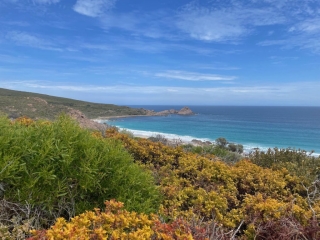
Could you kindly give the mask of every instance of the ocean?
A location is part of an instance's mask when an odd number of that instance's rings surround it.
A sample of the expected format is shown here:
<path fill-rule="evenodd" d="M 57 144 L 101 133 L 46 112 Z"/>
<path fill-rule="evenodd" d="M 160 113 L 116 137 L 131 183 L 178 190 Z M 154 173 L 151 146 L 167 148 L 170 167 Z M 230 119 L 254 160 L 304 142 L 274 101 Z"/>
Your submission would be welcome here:
<path fill-rule="evenodd" d="M 165 116 L 137 117 L 124 118 L 109 120 L 106 123 L 131 131 L 135 134 L 147 136 L 153 136 L 160 134 L 166 137 L 190 141 L 194 139 L 209 141 L 213 141 L 220 137 L 226 138 L 229 142 L 243 144 L 245 152 L 251 152 L 254 148 L 258 148 L 263 151 L 273 147 L 284 148 L 302 149 L 309 152 L 314 151 L 315 155 L 320 155 L 320 107 L 264 107 L 200 106 L 189 106 L 196 115 L 188 116 L 173 115 Z M 131 106 L 129 107 L 143 108 L 158 111 L 170 109 L 180 109 L 184 106 Z"/>

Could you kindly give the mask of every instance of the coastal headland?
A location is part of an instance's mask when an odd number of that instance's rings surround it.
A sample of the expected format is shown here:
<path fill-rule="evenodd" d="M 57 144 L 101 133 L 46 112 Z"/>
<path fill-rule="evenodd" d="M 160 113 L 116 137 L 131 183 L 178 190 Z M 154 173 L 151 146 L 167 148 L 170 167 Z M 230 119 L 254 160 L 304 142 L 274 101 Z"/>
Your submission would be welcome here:
<path fill-rule="evenodd" d="M 34 119 L 44 119 L 53 120 L 62 112 L 67 113 L 74 111 L 78 111 L 82 113 L 80 114 L 90 119 L 102 119 L 117 118 L 137 116 L 166 116 L 170 114 L 189 115 L 194 114 L 189 107 L 185 107 L 179 110 L 172 109 L 158 112 L 141 108 L 134 108 L 126 106 L 122 106 L 111 104 L 106 104 L 89 102 L 66 98 L 53 96 L 42 94 L 18 91 L 0 88 L 0 113 L 6 114 L 10 118 L 14 119 L 23 116 L 27 116 Z"/>
<path fill-rule="evenodd" d="M 165 110 L 157 112 L 153 110 L 149 110 L 141 108 L 140 110 L 143 112 L 145 112 L 145 114 L 137 115 L 127 115 L 109 116 L 102 116 L 95 119 L 94 120 L 98 122 L 102 120 L 116 119 L 119 118 L 137 117 L 150 116 L 167 116 L 172 114 L 183 115 L 187 116 L 190 115 L 194 115 L 195 113 L 188 107 L 183 107 L 182 109 L 178 110 L 173 109 L 167 110 Z"/>

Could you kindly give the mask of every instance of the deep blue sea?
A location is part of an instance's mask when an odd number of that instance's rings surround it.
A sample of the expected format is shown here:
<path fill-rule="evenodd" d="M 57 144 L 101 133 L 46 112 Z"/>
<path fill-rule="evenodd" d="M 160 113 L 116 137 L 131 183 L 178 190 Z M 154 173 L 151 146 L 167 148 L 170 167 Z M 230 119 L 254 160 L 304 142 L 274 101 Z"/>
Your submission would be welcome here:
<path fill-rule="evenodd" d="M 313 150 L 320 155 L 320 107 L 257 107 L 205 106 L 189 106 L 196 115 L 190 116 L 184 116 L 174 115 L 153 117 L 134 117 L 108 120 L 109 124 L 129 130 L 136 134 L 150 136 L 161 134 L 169 138 L 179 138 L 185 141 L 190 141 L 193 139 L 197 139 L 213 141 L 220 137 L 224 137 L 230 142 L 242 144 L 247 152 L 251 152 L 253 148 L 259 148 L 263 151 L 273 147 L 302 149 L 309 152 Z M 179 110 L 184 106 L 130 106 L 133 107 L 142 108 L 159 111 L 173 108 Z"/>

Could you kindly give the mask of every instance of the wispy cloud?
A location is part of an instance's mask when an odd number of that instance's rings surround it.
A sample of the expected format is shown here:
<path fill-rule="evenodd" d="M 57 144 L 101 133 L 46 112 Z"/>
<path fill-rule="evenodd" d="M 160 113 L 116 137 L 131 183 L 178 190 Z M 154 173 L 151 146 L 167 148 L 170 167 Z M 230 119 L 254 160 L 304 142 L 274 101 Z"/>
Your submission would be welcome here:
<path fill-rule="evenodd" d="M 30 26 L 30 23 L 21 21 L 3 21 L 0 23 L 13 26 L 24 27 Z"/>
<path fill-rule="evenodd" d="M 210 93 L 232 94 L 233 93 L 240 94 L 251 93 L 258 96 L 262 93 L 292 93 L 297 92 L 302 90 L 300 89 L 319 91 L 320 85 L 318 82 L 301 82 L 281 84 L 277 86 L 270 86 L 266 85 L 262 86 L 241 86 L 219 87 L 201 87 L 197 88 L 191 87 L 156 86 L 115 85 L 101 86 L 103 85 L 78 85 L 71 84 L 46 81 L 32 80 L 17 81 L 12 81 L 1 81 L 0 86 L 1 87 L 10 85 L 11 88 L 15 88 L 17 86 L 27 86 L 27 87 L 43 89 L 64 90 L 80 92 L 84 92 L 119 93 L 159 93 L 172 92 L 184 94 L 199 93 L 199 94 Z"/>
<path fill-rule="evenodd" d="M 57 51 L 62 51 L 62 49 L 58 48 L 53 44 L 50 42 L 38 37 L 25 32 L 12 31 L 6 34 L 6 39 L 13 42 L 18 45 L 25 46 L 42 49 L 46 50 Z"/>
<path fill-rule="evenodd" d="M 33 3 L 44 4 L 52 4 L 60 2 L 60 0 L 32 0 Z"/>
<path fill-rule="evenodd" d="M 46 4 L 50 5 L 51 4 L 55 4 L 60 2 L 60 0 L 27 0 L 23 1 L 15 0 L 2 0 L 5 2 L 17 4 L 30 4 L 30 3 L 35 5 L 37 4 L 42 5 L 46 5 Z"/>
<path fill-rule="evenodd" d="M 267 40 L 259 42 L 258 45 L 265 46 L 279 45 L 285 48 L 292 48 L 297 47 L 301 49 L 308 49 L 315 53 L 320 53 L 320 17 L 314 17 L 316 18 L 311 18 L 303 20 L 295 24 L 288 29 L 288 36 L 285 38 L 277 40 Z"/>
<path fill-rule="evenodd" d="M 311 34 L 316 34 L 316 35 L 320 34 L 320 17 L 314 17 L 316 18 L 307 19 L 298 23 L 289 29 L 289 32 L 297 32 Z"/>
<path fill-rule="evenodd" d="M 21 63 L 25 61 L 30 61 L 30 58 L 25 56 L 19 55 L 20 56 L 15 56 L 4 54 L 0 54 L 0 62 L 5 63 L 12 63 L 16 64 Z"/>
<path fill-rule="evenodd" d="M 234 80 L 237 78 L 234 76 L 225 76 L 213 74 L 205 74 L 192 72 L 178 71 L 171 70 L 169 71 L 157 73 L 155 75 L 156 77 L 165 78 L 176 79 L 190 81 L 225 81 Z"/>
<path fill-rule="evenodd" d="M 109 10 L 113 8 L 116 1 L 117 0 L 77 0 L 76 4 L 73 6 L 73 10 L 80 14 L 82 14 L 91 17 L 97 17 L 101 16 Z"/>
<path fill-rule="evenodd" d="M 122 85 L 103 86 L 91 85 L 75 85 L 63 83 L 55 83 L 47 81 L 27 80 L 25 81 L 3 81 L 0 83 L 0 87 L 4 85 L 8 86 L 9 84 L 13 88 L 17 86 L 17 85 L 21 86 L 22 85 L 33 88 L 45 89 L 60 90 L 65 90 L 79 92 L 87 92 L 116 93 L 140 93 L 144 94 L 151 93 L 157 93 L 157 94 L 169 92 L 173 92 L 183 94 L 188 94 L 197 93 L 201 94 L 208 93 L 233 93 L 256 93 L 285 92 L 291 92 L 296 88 L 285 86 L 262 86 L 240 87 L 216 87 L 212 88 L 208 87 L 204 88 L 204 87 L 199 88 L 183 87 L 161 86 L 144 86 Z"/>
<path fill-rule="evenodd" d="M 189 67 L 195 67 L 200 69 L 213 70 L 219 70 L 228 71 L 239 70 L 242 68 L 238 67 L 228 66 L 224 64 L 217 62 L 215 62 L 211 64 L 194 64 L 191 66 Z"/>
<path fill-rule="evenodd" d="M 167 10 L 158 10 L 148 13 L 139 11 L 123 12 L 111 12 L 101 17 L 101 23 L 104 29 L 108 30 L 112 28 L 117 28 L 129 32 L 134 36 L 141 36 L 153 39 L 160 39 L 158 38 L 173 40 L 177 40 L 181 38 L 175 33 L 176 29 L 173 23 L 175 21 L 174 18 L 175 12 Z"/>
<path fill-rule="evenodd" d="M 18 90 L 46 93 L 47 94 L 60 94 L 60 96 L 77 98 L 78 99 L 98 100 L 107 94 L 112 99 L 118 103 L 127 104 L 126 96 L 130 96 L 130 104 L 137 104 L 145 103 L 145 98 L 152 99 L 152 103 L 167 104 L 177 103 L 186 104 L 225 104 L 242 105 L 265 104 L 279 105 L 279 103 L 291 105 L 318 105 L 320 99 L 320 95 L 316 93 L 320 92 L 320 82 L 302 82 L 277 84 L 277 86 L 267 85 L 239 86 L 217 87 L 202 87 L 198 88 L 190 87 L 154 86 L 114 85 L 87 85 L 42 81 L 10 81 L 0 80 L 0 87 Z M 164 95 L 169 97 L 167 100 L 163 98 Z"/>
<path fill-rule="evenodd" d="M 212 6 L 204 7 L 193 2 L 186 5 L 179 14 L 176 24 L 180 30 L 190 35 L 191 37 L 199 40 L 220 42 L 240 40 L 238 39 L 249 34 L 253 31 L 251 27 L 272 25 L 277 24 L 284 23 L 286 20 L 279 12 L 269 7 L 261 8 L 257 8 L 254 6 L 244 6 L 237 4 L 222 8 L 217 9 Z"/>

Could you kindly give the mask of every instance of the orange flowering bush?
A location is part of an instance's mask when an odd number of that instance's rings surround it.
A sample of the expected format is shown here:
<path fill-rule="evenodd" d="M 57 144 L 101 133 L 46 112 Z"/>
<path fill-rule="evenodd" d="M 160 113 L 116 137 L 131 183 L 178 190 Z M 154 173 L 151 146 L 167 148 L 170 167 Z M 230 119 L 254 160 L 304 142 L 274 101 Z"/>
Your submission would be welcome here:
<path fill-rule="evenodd" d="M 101 212 L 99 208 L 94 211 L 88 211 L 73 218 L 68 222 L 63 218 L 58 218 L 55 224 L 49 229 L 44 231 L 34 230 L 32 231 L 33 237 L 29 238 L 30 240 L 51 239 L 59 240 L 68 239 L 102 239 L 130 239 L 134 240 L 147 239 L 179 239 L 184 240 L 193 239 L 192 236 L 190 226 L 181 220 L 168 224 L 162 223 L 159 219 L 157 215 L 147 215 L 142 213 L 130 212 L 123 209 L 123 204 L 114 200 L 105 201 L 105 211 Z"/>
<path fill-rule="evenodd" d="M 29 126 L 33 124 L 34 124 L 34 120 L 32 120 L 32 119 L 25 116 L 21 116 L 23 117 L 20 117 L 16 119 L 15 119 L 13 123 L 16 124 L 20 124 L 25 126 Z"/>

